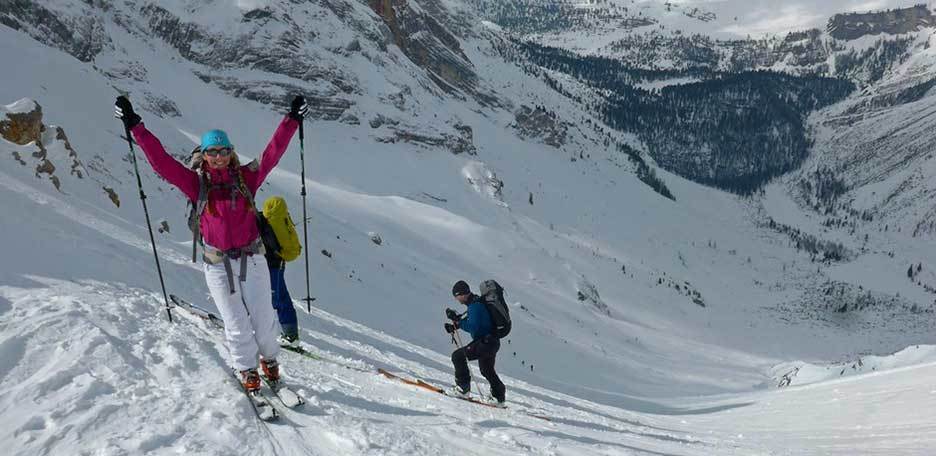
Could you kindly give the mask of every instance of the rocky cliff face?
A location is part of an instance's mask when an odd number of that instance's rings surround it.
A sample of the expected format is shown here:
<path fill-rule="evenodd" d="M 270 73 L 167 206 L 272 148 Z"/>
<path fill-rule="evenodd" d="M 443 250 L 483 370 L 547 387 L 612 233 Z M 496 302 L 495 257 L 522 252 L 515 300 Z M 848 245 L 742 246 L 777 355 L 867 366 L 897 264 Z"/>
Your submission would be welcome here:
<path fill-rule="evenodd" d="M 26 0 L 4 0 L 0 5 L 0 23 L 13 29 L 25 32 L 38 41 L 66 52 L 83 62 L 90 62 L 106 46 L 112 45 L 100 21 L 96 20 L 94 16 L 85 14 L 92 8 L 108 9 L 108 3 L 100 0 L 91 0 L 75 6 L 80 10 L 71 15 L 63 16 L 37 2 Z"/>
<path fill-rule="evenodd" d="M 405 118 L 412 107 L 399 99 L 416 90 L 429 90 L 436 94 L 491 107 L 509 106 L 482 84 L 473 63 L 462 48 L 462 39 L 475 36 L 466 12 L 434 0 L 323 0 L 316 2 L 270 2 L 253 9 L 230 8 L 209 13 L 202 2 L 186 0 L 170 4 L 156 1 L 70 2 L 46 5 L 20 0 L 0 3 L 0 22 L 84 61 L 96 61 L 95 68 L 124 90 L 135 88 L 134 101 L 143 109 L 164 118 L 185 116 L 172 97 L 153 88 L 152 69 L 125 52 L 125 46 L 110 39 L 120 33 L 125 40 L 146 42 L 158 52 L 164 51 L 190 64 L 186 68 L 207 85 L 238 97 L 281 109 L 295 93 L 304 93 L 311 102 L 311 118 L 359 125 L 364 117 L 370 117 L 358 103 L 376 99 Z M 459 125 L 459 119 L 442 119 L 434 130 L 424 126 L 381 136 L 382 140 L 407 141 L 435 144 L 456 153 L 473 151 L 472 137 L 452 125 Z M 381 84 L 368 86 L 361 78 L 375 74 L 388 78 Z M 391 88 L 382 94 L 381 85 Z"/>
<path fill-rule="evenodd" d="M 926 5 L 921 4 L 910 8 L 898 9 L 879 12 L 842 14 L 834 16 L 828 21 L 827 30 L 830 36 L 839 40 L 854 40 L 867 35 L 874 35 L 887 34 L 894 35 L 905 34 L 918 31 L 922 28 L 936 26 L 936 17 Z"/>
<path fill-rule="evenodd" d="M 458 39 L 452 30 L 459 30 L 465 34 L 471 33 L 468 29 L 455 25 L 459 21 L 439 4 L 432 0 L 416 4 L 408 0 L 370 0 L 371 7 L 383 20 L 389 29 L 393 41 L 411 61 L 427 71 L 428 75 L 437 86 L 450 95 L 462 93 L 471 97 L 483 105 L 498 106 L 499 102 L 493 94 L 487 93 L 479 87 L 477 75 L 470 60 L 464 52 Z"/>

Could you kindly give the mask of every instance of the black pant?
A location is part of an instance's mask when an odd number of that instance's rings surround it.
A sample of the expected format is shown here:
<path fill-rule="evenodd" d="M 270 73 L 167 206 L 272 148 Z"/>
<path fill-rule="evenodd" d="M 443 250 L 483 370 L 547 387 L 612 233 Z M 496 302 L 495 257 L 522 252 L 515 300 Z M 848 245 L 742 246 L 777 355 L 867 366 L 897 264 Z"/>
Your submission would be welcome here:
<path fill-rule="evenodd" d="M 502 402 L 505 398 L 505 386 L 499 378 L 494 368 L 497 351 L 500 347 L 499 339 L 493 335 L 489 335 L 474 341 L 452 353 L 452 359 L 455 369 L 455 377 L 457 385 L 470 390 L 470 375 L 468 365 L 468 360 L 478 360 L 479 367 L 482 375 L 491 384 L 491 395 Z"/>

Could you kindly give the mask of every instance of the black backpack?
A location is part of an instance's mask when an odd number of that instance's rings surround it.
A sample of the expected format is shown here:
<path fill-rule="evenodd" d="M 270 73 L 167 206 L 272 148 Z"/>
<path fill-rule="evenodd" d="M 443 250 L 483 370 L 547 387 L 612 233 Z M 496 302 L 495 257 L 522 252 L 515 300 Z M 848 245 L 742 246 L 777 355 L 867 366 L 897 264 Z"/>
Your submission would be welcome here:
<path fill-rule="evenodd" d="M 493 324 L 493 334 L 500 338 L 506 337 L 509 333 L 512 326 L 508 308 L 504 296 L 504 289 L 495 280 L 491 279 L 482 282 L 479 288 L 481 301 L 485 304 Z"/>

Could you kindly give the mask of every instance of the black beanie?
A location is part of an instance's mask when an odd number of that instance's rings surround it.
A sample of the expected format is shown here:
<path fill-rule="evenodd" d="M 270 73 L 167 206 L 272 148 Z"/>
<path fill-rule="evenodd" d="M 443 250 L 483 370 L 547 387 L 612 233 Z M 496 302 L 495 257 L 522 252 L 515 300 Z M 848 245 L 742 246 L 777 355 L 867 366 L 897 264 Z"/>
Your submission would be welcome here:
<path fill-rule="evenodd" d="M 464 280 L 460 280 L 455 283 L 452 290 L 453 296 L 456 296 L 464 294 L 468 294 L 471 292 L 468 284 Z"/>

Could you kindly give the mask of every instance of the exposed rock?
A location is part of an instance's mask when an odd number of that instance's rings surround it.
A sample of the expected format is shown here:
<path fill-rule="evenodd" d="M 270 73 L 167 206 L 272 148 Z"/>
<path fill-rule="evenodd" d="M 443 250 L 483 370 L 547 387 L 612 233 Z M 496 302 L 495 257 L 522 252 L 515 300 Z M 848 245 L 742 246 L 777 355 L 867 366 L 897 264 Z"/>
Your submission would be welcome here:
<path fill-rule="evenodd" d="M 400 122 L 398 120 L 390 118 L 381 114 L 379 114 L 369 121 L 370 128 L 377 129 L 384 125 L 389 125 L 394 126 L 399 125 Z"/>
<path fill-rule="evenodd" d="M 57 190 L 61 191 L 61 183 L 59 178 L 55 175 L 56 167 L 51 161 L 46 158 L 46 149 L 40 145 L 42 144 L 38 142 L 39 150 L 32 155 L 39 159 L 35 169 L 36 177 L 41 177 L 41 174 L 47 174 L 56 189 Z"/>
<path fill-rule="evenodd" d="M 553 147 L 558 148 L 566 143 L 568 130 L 571 125 L 567 122 L 560 120 L 554 112 L 550 112 L 539 106 L 534 109 L 524 105 L 515 115 L 515 122 L 513 126 L 521 137 L 526 138 L 540 138 L 544 143 Z"/>
<path fill-rule="evenodd" d="M 339 122 L 344 123 L 350 125 L 360 125 L 361 122 L 359 118 L 356 116 L 347 112 L 339 117 Z"/>
<path fill-rule="evenodd" d="M 182 113 L 173 101 L 163 96 L 157 95 L 147 92 L 144 97 L 148 110 L 164 118 L 169 117 L 181 117 Z"/>
<path fill-rule="evenodd" d="M 450 144 L 450 149 L 454 154 L 466 153 L 469 155 L 477 155 L 477 150 L 473 142 L 473 129 L 469 126 L 461 124 L 456 124 L 452 127 L 460 134 Z"/>
<path fill-rule="evenodd" d="M 23 98 L 12 104 L 0 107 L 0 113 L 4 114 L 6 119 L 0 119 L 0 136 L 9 141 L 19 145 L 34 144 L 37 149 L 31 154 L 36 160 L 35 174 L 38 178 L 43 174 L 47 174 L 58 191 L 62 188 L 59 178 L 55 175 L 56 167 L 47 157 L 48 152 L 43 143 L 43 133 L 46 129 L 42 122 L 42 110 L 39 104 L 27 98 Z M 25 160 L 18 154 L 14 154 L 14 158 L 26 166 Z"/>
<path fill-rule="evenodd" d="M 404 126 L 397 126 L 398 122 L 392 124 L 391 130 L 393 134 L 389 136 L 385 136 L 377 138 L 378 142 L 391 144 L 401 142 L 431 147 L 442 147 L 447 149 L 454 154 L 466 153 L 469 155 L 477 155 L 477 150 L 473 142 L 473 133 L 471 127 L 459 124 L 454 126 L 456 133 L 449 133 L 433 134 L 419 133 Z M 371 127 L 375 125 L 374 120 L 371 120 Z"/>
<path fill-rule="evenodd" d="M 5 118 L 0 118 L 0 136 L 9 141 L 19 145 L 24 145 L 32 142 L 41 143 L 41 134 L 45 128 L 42 123 L 42 109 L 39 104 L 31 100 L 24 98 L 12 104 L 0 108 L 0 113 L 4 114 Z"/>
<path fill-rule="evenodd" d="M 880 12 L 839 14 L 832 17 L 828 22 L 827 29 L 830 35 L 834 38 L 842 40 L 853 40 L 868 35 L 876 35 L 884 33 L 893 35 L 904 34 L 917 31 L 922 27 L 936 26 L 936 17 L 924 3 L 909 8 L 897 9 Z"/>
<path fill-rule="evenodd" d="M 68 156 L 71 160 L 70 173 L 80 179 L 84 178 L 83 171 L 83 167 L 76 152 L 72 147 L 64 131 L 61 127 L 55 126 L 55 139 L 62 142 L 64 147 L 67 152 Z"/>
<path fill-rule="evenodd" d="M 288 106 L 294 94 L 305 93 L 310 107 L 308 118 L 319 120 L 338 120 L 346 110 L 353 106 L 352 102 L 333 93 L 308 94 L 308 89 L 290 84 L 267 81 L 247 81 L 199 72 L 194 72 L 202 81 L 214 84 L 223 90 L 239 98 L 243 98 L 284 109 Z"/>
<path fill-rule="evenodd" d="M 69 174 L 79 179 L 86 178 L 87 171 L 79 159 L 63 128 L 55 126 L 46 127 L 42 122 L 43 115 L 41 106 L 33 100 L 23 98 L 11 104 L 0 107 L 0 113 L 5 119 L 0 118 L 0 136 L 13 143 L 23 146 L 34 147 L 28 155 L 21 154 L 24 150 L 12 152 L 13 158 L 23 166 L 34 167 L 35 177 L 40 178 L 46 175 L 57 190 L 61 191 L 62 181 L 56 171 L 67 170 Z"/>
<path fill-rule="evenodd" d="M 703 10 L 694 6 L 693 8 L 687 8 L 683 10 L 683 14 L 688 17 L 696 19 L 703 22 L 711 22 L 717 19 L 717 15 L 712 12 Z"/>
<path fill-rule="evenodd" d="M 242 22 L 262 21 L 271 18 L 273 14 L 269 8 L 258 8 L 260 9 L 255 9 L 245 12 L 242 19 Z"/>
<path fill-rule="evenodd" d="M 400 120 L 392 119 L 382 114 L 378 114 L 368 122 L 372 128 L 379 128 L 385 125 L 393 125 L 395 126 L 400 124 Z"/>
<path fill-rule="evenodd" d="M 426 70 L 430 79 L 440 88 L 447 93 L 454 94 L 459 91 L 472 96 L 480 103 L 486 105 L 496 104 L 491 95 L 482 93 L 478 88 L 478 77 L 471 62 L 463 51 L 457 38 L 430 13 L 410 7 L 408 0 L 369 0 L 372 9 L 383 18 L 391 32 L 394 42 L 413 63 Z"/>
<path fill-rule="evenodd" d="M 139 82 L 146 82 L 148 73 L 145 67 L 141 64 L 137 62 L 120 62 L 119 65 L 106 69 L 98 68 L 104 75 L 112 79 L 127 79 Z"/>
<path fill-rule="evenodd" d="M 39 163 L 36 168 L 37 178 L 39 174 L 47 174 L 53 176 L 56 169 L 53 163 L 43 156 L 40 158 Z"/>
<path fill-rule="evenodd" d="M 384 101 L 386 101 L 401 111 L 406 111 L 406 105 L 407 101 L 412 95 L 412 91 L 409 87 L 405 87 L 397 92 L 388 95 L 384 97 Z"/>
<path fill-rule="evenodd" d="M 837 50 L 829 46 L 834 46 L 836 42 L 828 43 L 823 40 L 821 31 L 817 29 L 812 29 L 805 31 L 788 33 L 785 37 L 771 52 L 772 61 L 771 65 L 783 60 L 789 65 L 800 67 L 809 71 L 799 71 L 800 74 L 826 74 L 829 70 L 827 62 L 830 53 Z"/>
<path fill-rule="evenodd" d="M 372 242 L 377 245 L 382 245 L 382 239 L 380 235 L 378 233 L 374 232 L 369 232 L 368 235 Z"/>
<path fill-rule="evenodd" d="M 580 301 L 589 305 L 600 313 L 610 316 L 611 314 L 609 307 L 601 299 L 596 285 L 587 280 L 585 277 L 581 277 L 577 284 L 577 299 Z"/>
<path fill-rule="evenodd" d="M 26 166 L 26 163 L 22 158 L 18 151 L 13 151 L 12 154 L 13 158 L 19 163 L 24 166 Z"/>
<path fill-rule="evenodd" d="M 120 208 L 120 199 L 118 194 L 110 187 L 104 186 L 103 189 L 111 201 L 116 207 Z"/>
<path fill-rule="evenodd" d="M 337 68 L 322 66 L 327 60 L 314 55 L 297 53 L 305 41 L 316 38 L 315 31 L 302 29 L 287 16 L 279 17 L 282 27 L 276 27 L 276 31 L 262 29 L 263 21 L 257 22 L 239 35 L 231 37 L 206 33 L 199 24 L 185 21 L 160 6 L 149 4 L 140 10 L 148 20 L 147 26 L 154 35 L 164 40 L 174 48 L 187 60 L 214 68 L 224 69 L 237 68 L 250 68 L 287 76 L 310 82 L 324 81 L 331 84 L 337 90 L 348 94 L 357 92 L 360 85 L 353 75 L 343 73 Z M 254 40 L 254 34 L 262 31 L 266 33 L 278 33 L 269 39 L 260 41 Z M 248 93 L 254 92 L 246 82 L 241 82 L 241 92 Z M 266 86 L 283 85 L 263 81 Z"/>
<path fill-rule="evenodd" d="M 846 115 L 851 115 L 860 114 L 911 103 L 918 101 L 924 97 L 932 88 L 936 87 L 936 77 L 914 85 L 896 88 L 891 91 L 883 91 L 872 96 L 862 98 L 843 112 Z"/>

